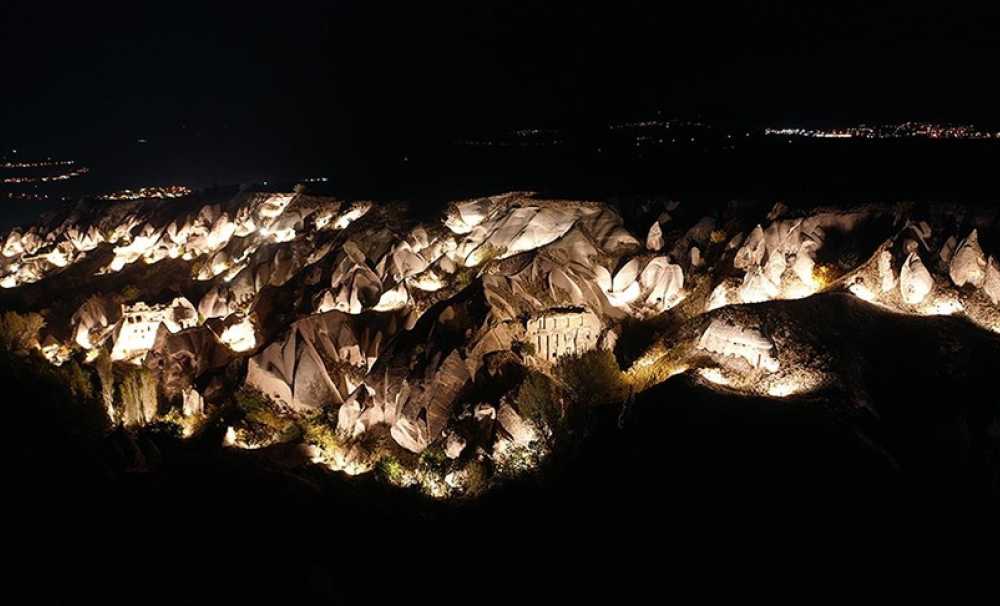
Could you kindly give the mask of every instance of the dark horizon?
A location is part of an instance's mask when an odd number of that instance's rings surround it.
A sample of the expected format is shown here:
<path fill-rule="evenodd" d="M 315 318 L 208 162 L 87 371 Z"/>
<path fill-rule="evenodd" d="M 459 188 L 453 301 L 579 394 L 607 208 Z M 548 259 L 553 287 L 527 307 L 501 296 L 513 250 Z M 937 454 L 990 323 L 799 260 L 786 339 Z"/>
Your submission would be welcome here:
<path fill-rule="evenodd" d="M 998 92 L 992 73 L 1000 54 L 996 37 L 1000 8 L 968 10 L 953 6 L 930 9 L 901 4 L 839 3 L 837 8 L 800 7 L 788 2 L 742 3 L 679 10 L 638 2 L 615 8 L 466 6 L 420 6 L 342 2 L 261 13 L 229 6 L 202 8 L 135 6 L 126 11 L 75 6 L 42 7 L 15 1 L 0 8 L 5 36 L 1 47 L 9 93 L 3 97 L 0 124 L 5 144 L 99 149 L 137 140 L 180 137 L 228 152 L 244 144 L 272 147 L 268 155 L 280 160 L 320 158 L 331 166 L 357 155 L 377 157 L 382 151 L 521 127 L 585 129 L 610 120 L 665 114 L 769 126 L 921 120 L 994 124 Z"/>

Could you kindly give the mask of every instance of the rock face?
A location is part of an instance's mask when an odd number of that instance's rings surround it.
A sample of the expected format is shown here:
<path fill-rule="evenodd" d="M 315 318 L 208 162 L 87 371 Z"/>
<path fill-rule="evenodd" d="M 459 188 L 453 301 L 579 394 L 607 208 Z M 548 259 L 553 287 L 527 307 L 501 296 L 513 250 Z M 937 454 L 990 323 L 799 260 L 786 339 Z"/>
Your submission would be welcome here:
<path fill-rule="evenodd" d="M 1000 304 L 1000 266 L 992 256 L 989 259 L 985 273 L 984 280 L 983 289 L 986 294 L 994 305 Z"/>
<path fill-rule="evenodd" d="M 603 328 L 600 320 L 594 313 L 585 312 L 581 313 L 559 313 L 544 315 L 528 320 L 525 333 L 526 341 L 534 347 L 534 357 L 542 361 L 553 362 L 563 355 L 576 355 L 595 349 Z"/>
<path fill-rule="evenodd" d="M 503 430 L 515 444 L 521 445 L 525 445 L 529 444 L 537 438 L 534 428 L 526 421 L 508 404 L 503 403 L 497 413 L 497 422 Z"/>
<path fill-rule="evenodd" d="M 904 262 L 900 275 L 900 289 L 903 301 L 909 305 L 917 305 L 924 301 L 934 285 L 933 279 L 916 252 L 911 252 Z"/>
<path fill-rule="evenodd" d="M 619 346 L 633 326 L 648 332 L 692 319 L 706 310 L 747 310 L 776 299 L 804 299 L 822 290 L 847 291 L 905 314 L 958 313 L 999 331 L 1000 265 L 980 247 L 996 241 L 994 218 L 914 217 L 896 207 L 865 206 L 850 210 L 776 208 L 768 217 L 735 205 L 708 216 L 693 215 L 677 204 L 632 213 L 605 203 L 546 199 L 519 192 L 452 202 L 437 216 L 416 212 L 404 203 L 351 202 L 296 193 L 242 193 L 230 200 L 196 204 L 126 203 L 105 207 L 78 205 L 46 224 L 10 231 L 0 237 L 0 283 L 7 297 L 24 296 L 23 308 L 47 309 L 50 332 L 40 346 L 52 360 L 64 360 L 71 349 L 85 350 L 88 359 L 140 363 L 155 383 L 137 385 L 121 417 L 136 425 L 156 419 L 157 404 L 179 406 L 185 415 L 199 415 L 243 386 L 261 392 L 287 415 L 337 417 L 336 432 L 348 442 L 370 433 L 417 454 L 432 446 L 459 460 L 490 449 L 495 440 L 525 446 L 545 435 L 513 398 L 528 372 L 551 374 L 570 357 Z M 692 338 L 702 358 L 769 383 L 762 393 L 787 395 L 792 387 L 817 383 L 794 368 L 778 329 L 716 313 Z M 61 275 L 79 287 L 63 293 Z M 233 443 L 248 443 L 238 431 Z"/>
<path fill-rule="evenodd" d="M 122 307 L 104 297 L 94 296 L 87 299 L 74 314 L 70 320 L 75 343 L 85 349 L 92 349 L 100 344 L 109 337 L 121 318 Z"/>
<path fill-rule="evenodd" d="M 360 383 L 364 375 L 379 356 L 381 345 L 402 328 L 403 320 L 397 314 L 352 316 L 336 310 L 306 318 L 295 323 L 283 338 L 274 342 L 249 360 L 246 383 L 271 398 L 295 410 L 302 411 L 315 410 L 329 404 L 342 404 Z"/>
<path fill-rule="evenodd" d="M 800 298 L 815 293 L 820 287 L 814 274 L 817 256 L 828 240 L 835 235 L 852 233 L 878 215 L 877 209 L 864 208 L 854 211 L 820 211 L 804 217 L 776 220 L 765 228 L 758 224 L 747 236 L 735 254 L 733 261 L 734 268 L 744 271 L 741 284 L 734 293 L 727 293 L 727 299 L 750 303 L 762 302 L 779 298 Z"/>
<path fill-rule="evenodd" d="M 883 293 L 887 293 L 893 290 L 896 285 L 896 278 L 892 268 L 892 255 L 888 250 L 884 250 L 879 253 L 878 260 L 878 271 L 880 288 Z"/>
<path fill-rule="evenodd" d="M 655 221 L 651 227 L 648 233 L 646 241 L 646 247 L 653 252 L 658 252 L 663 248 L 664 244 L 662 230 L 659 221 Z"/>
<path fill-rule="evenodd" d="M 981 287 L 985 278 L 987 261 L 982 250 L 979 245 L 977 231 L 974 229 L 967 238 L 960 243 L 951 259 L 949 267 L 949 274 L 955 285 L 960 287 L 969 284 L 977 288 Z"/>
<path fill-rule="evenodd" d="M 164 325 L 170 332 L 176 332 L 197 325 L 197 313 L 191 303 L 183 297 L 178 297 L 168 304 L 150 306 L 140 302 L 133 305 L 122 305 L 121 317 L 114 335 L 114 344 L 111 354 L 112 360 L 140 361 L 153 345 L 160 325 Z"/>
<path fill-rule="evenodd" d="M 777 370 L 779 366 L 778 360 L 772 355 L 773 345 L 757 330 L 732 325 L 714 319 L 702 335 L 698 343 L 698 347 L 709 352 L 726 356 L 743 359 L 754 368 L 760 368 L 773 372 Z"/>

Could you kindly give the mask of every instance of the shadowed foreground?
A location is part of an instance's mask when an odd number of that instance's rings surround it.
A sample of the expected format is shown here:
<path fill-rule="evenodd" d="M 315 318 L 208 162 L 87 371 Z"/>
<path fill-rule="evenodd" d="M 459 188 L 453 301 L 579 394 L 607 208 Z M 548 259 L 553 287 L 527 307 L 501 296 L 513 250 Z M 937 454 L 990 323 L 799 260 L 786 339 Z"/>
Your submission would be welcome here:
<path fill-rule="evenodd" d="M 150 431 L 135 439 L 120 431 L 101 441 L 81 430 L 82 420 L 51 386 L 10 377 L 17 360 L 2 365 L 10 404 L 6 441 L 13 450 L 8 502 L 16 519 L 15 540 L 29 578 L 44 578 L 50 566 L 69 571 L 63 582 L 36 585 L 44 595 L 93 595 L 121 599 L 154 593 L 164 600 L 361 599 L 375 591 L 380 599 L 405 598 L 415 591 L 412 578 L 462 594 L 482 588 L 483 578 L 460 568 L 502 569 L 518 578 L 538 575 L 553 551 L 587 559 L 593 548 L 609 559 L 606 579 L 634 578 L 627 588 L 636 591 L 657 577 L 630 577 L 664 558 L 683 556 L 691 567 L 698 554 L 753 534 L 749 545 L 794 539 L 815 547 L 828 539 L 897 532 L 978 532 L 996 515 L 998 454 L 993 364 L 981 356 L 997 339 L 966 322 L 948 318 L 910 318 L 834 296 L 801 302 L 765 304 L 845 311 L 828 325 L 866 369 L 854 387 L 786 400 L 740 396 L 708 389 L 683 374 L 638 395 L 626 411 L 603 409 L 584 422 L 590 434 L 556 453 L 537 475 L 511 482 L 473 502 L 445 503 L 389 486 L 370 475 L 352 478 L 264 453 L 223 449 L 218 429 L 188 442 Z M 591 594 L 587 584 L 539 589 L 545 595 Z M 863 389 L 878 417 L 847 400 Z M 956 370 L 947 361 L 970 355 L 984 362 Z M 150 471 L 129 472 L 140 451 Z M 638 553 L 648 550 L 657 555 L 635 562 Z M 942 348 L 942 337 L 962 350 Z"/>

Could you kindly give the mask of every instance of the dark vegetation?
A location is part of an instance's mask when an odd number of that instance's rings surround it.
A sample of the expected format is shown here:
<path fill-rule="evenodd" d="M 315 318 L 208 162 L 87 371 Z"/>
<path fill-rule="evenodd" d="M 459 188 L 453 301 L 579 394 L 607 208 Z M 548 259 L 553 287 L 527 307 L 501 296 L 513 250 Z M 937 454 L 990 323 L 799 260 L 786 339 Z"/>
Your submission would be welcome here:
<path fill-rule="evenodd" d="M 177 426 L 160 422 L 135 433 L 106 427 L 102 399 L 109 374 L 120 398 L 120 381 L 106 360 L 87 367 L 74 360 L 53 368 L 29 346 L 42 320 L 9 314 L 0 317 L 0 380 L 7 390 L 8 501 L 17 524 L 14 543 L 39 595 L 50 598 L 96 596 L 117 601 L 148 592 L 150 579 L 159 579 L 156 600 L 184 602 L 197 587 L 197 601 L 361 600 L 377 589 L 380 599 L 407 599 L 412 586 L 387 583 L 389 578 L 439 578 L 443 561 L 479 566 L 491 559 L 538 562 L 554 549 L 582 543 L 578 558 L 600 559 L 604 573 L 633 579 L 615 594 L 658 584 L 661 551 L 687 559 L 747 533 L 770 545 L 788 535 L 813 542 L 871 532 L 977 532 L 996 515 L 1000 429 L 992 387 L 999 339 L 957 319 L 899 317 L 844 298 L 831 310 L 828 296 L 794 303 L 799 314 L 830 319 L 824 342 L 841 344 L 844 358 L 863 362 L 852 389 L 789 400 L 739 397 L 707 390 L 682 375 L 630 398 L 610 354 L 590 354 L 562 362 L 550 377 L 529 372 L 516 397 L 521 412 L 569 435 L 535 475 L 515 479 L 471 502 L 443 503 L 385 484 L 378 477 L 401 473 L 396 460 L 384 456 L 376 474 L 351 478 L 274 454 L 221 448 L 224 429 L 235 417 L 213 418 L 200 436 L 181 441 Z M 252 393 L 243 393 L 231 412 L 264 424 L 286 423 Z M 464 594 L 482 589 L 482 577 L 453 568 L 446 586 Z M 328 439 L 329 418 L 295 428 L 311 439 Z M 560 583 L 557 595 L 595 597 L 581 581 Z M 433 447 L 417 463 L 429 467 L 446 465 L 439 447 Z M 62 571 L 62 584 L 43 583 L 53 566 Z M 621 541 L 640 544 L 646 555 L 622 549 Z M 879 415 L 857 409 L 861 394 Z M 485 465 L 472 470 L 484 483 L 491 470 Z"/>

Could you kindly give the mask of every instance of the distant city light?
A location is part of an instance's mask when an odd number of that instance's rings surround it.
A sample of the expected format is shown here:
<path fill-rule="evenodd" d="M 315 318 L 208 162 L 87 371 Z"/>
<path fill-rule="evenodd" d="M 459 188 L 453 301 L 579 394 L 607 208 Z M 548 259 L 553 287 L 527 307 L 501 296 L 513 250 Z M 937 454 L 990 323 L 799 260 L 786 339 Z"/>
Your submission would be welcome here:
<path fill-rule="evenodd" d="M 768 136 L 837 139 L 957 139 L 1000 139 L 1000 132 L 982 130 L 973 125 L 943 124 L 911 121 L 897 124 L 873 125 L 861 124 L 853 127 L 825 129 L 817 128 L 766 128 L 763 133 Z"/>
<path fill-rule="evenodd" d="M 54 175 L 19 175 L 4 177 L 0 179 L 0 183 L 7 184 L 40 183 L 62 181 L 72 179 L 83 175 L 89 172 L 89 169 L 81 166 L 72 170 Z M 37 168 L 68 166 L 74 165 L 76 161 L 57 161 L 45 160 L 47 161 L 25 162 L 7 162 L 0 165 L 0 169 Z"/>
<path fill-rule="evenodd" d="M 175 185 L 169 186 L 143 187 L 136 190 L 127 189 L 99 196 L 97 199 L 117 201 L 148 199 L 169 199 L 180 198 L 191 194 L 192 190 L 188 187 Z"/>
<path fill-rule="evenodd" d="M 0 164 L 0 169 L 27 168 L 39 168 L 46 167 L 67 166 L 76 164 L 74 160 L 61 160 L 57 161 L 48 159 L 43 161 L 25 162 L 7 162 Z M 12 151 L 16 154 L 16 149 Z"/>

